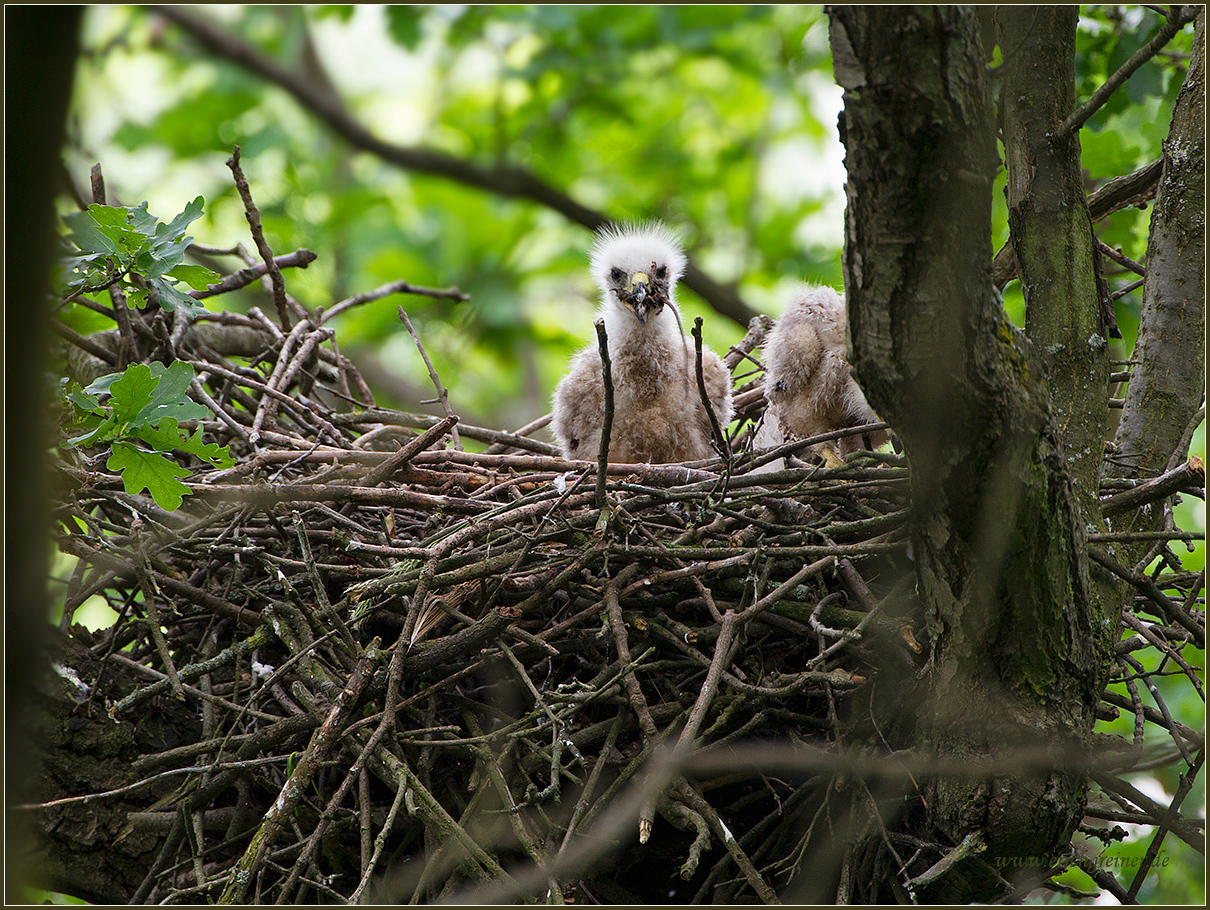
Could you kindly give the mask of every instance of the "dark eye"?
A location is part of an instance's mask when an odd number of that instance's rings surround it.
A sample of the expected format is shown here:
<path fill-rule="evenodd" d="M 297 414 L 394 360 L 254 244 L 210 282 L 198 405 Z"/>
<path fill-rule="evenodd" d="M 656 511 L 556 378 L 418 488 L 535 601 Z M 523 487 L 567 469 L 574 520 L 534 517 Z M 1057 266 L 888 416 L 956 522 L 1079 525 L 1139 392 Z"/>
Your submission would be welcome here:
<path fill-rule="evenodd" d="M 621 282 L 625 277 L 625 273 L 619 267 L 612 267 L 610 273 L 610 277 L 613 282 Z"/>
<path fill-rule="evenodd" d="M 668 268 L 664 265 L 659 265 L 654 270 L 655 277 L 662 280 L 666 279 L 668 274 Z"/>

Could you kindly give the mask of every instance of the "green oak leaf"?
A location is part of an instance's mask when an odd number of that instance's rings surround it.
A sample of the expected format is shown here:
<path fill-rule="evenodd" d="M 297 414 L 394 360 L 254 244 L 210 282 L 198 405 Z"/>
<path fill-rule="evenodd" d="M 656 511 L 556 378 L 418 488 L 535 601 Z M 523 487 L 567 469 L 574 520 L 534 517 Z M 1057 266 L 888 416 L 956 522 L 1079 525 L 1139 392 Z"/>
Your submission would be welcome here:
<path fill-rule="evenodd" d="M 161 308 L 171 311 L 179 307 L 191 317 L 206 310 L 198 301 L 179 290 L 165 278 L 151 278 L 150 283 L 158 294 L 158 301 Z"/>
<path fill-rule="evenodd" d="M 70 214 L 64 218 L 71 231 L 67 238 L 81 250 L 87 253 L 100 253 L 115 256 L 119 254 L 119 246 L 98 224 L 88 211 Z"/>
<path fill-rule="evenodd" d="M 166 225 L 162 225 L 156 228 L 155 234 L 157 238 L 164 237 L 172 238 L 180 235 L 189 224 L 203 215 L 204 198 L 200 195 L 186 205 L 185 209 Z"/>
<path fill-rule="evenodd" d="M 196 456 L 217 467 L 229 467 L 232 463 L 227 447 L 220 446 L 216 443 L 207 444 L 203 442 L 203 432 L 201 427 L 197 428 L 191 437 L 181 431 L 176 420 L 170 417 L 165 419 L 157 426 L 143 426 L 132 432 L 135 436 L 161 452 L 176 449 Z"/>
<path fill-rule="evenodd" d="M 144 364 L 131 364 L 120 379 L 113 383 L 110 389 L 111 397 L 110 404 L 113 409 L 113 417 L 121 424 L 128 425 L 134 421 L 151 402 L 158 383 L 149 367 Z"/>
<path fill-rule="evenodd" d="M 190 495 L 192 491 L 177 478 L 189 475 L 190 471 L 161 454 L 154 452 L 145 452 L 128 443 L 115 442 L 106 465 L 109 470 L 121 473 L 124 488 L 127 494 L 138 494 L 145 489 L 149 491 L 160 508 L 170 511 L 176 510 L 183 503 L 183 496 Z"/>
<path fill-rule="evenodd" d="M 68 439 L 65 444 L 69 448 L 85 446 L 104 441 L 118 435 L 118 422 L 111 413 L 102 420 L 89 432 L 81 436 Z M 92 421 L 86 419 L 83 423 L 87 427 Z"/>
<path fill-rule="evenodd" d="M 147 237 L 153 237 L 160 223 L 157 218 L 148 212 L 148 202 L 144 201 L 137 206 L 131 207 L 125 210 L 128 215 L 128 223 L 139 233 Z"/>
<path fill-rule="evenodd" d="M 150 363 L 150 373 L 156 384 L 150 402 L 139 412 L 138 421 L 144 424 L 156 424 L 168 418 L 178 421 L 210 417 L 210 410 L 188 398 L 187 391 L 195 375 L 191 365 L 182 361 L 175 361 L 167 367 L 157 362 Z"/>
<path fill-rule="evenodd" d="M 94 395 L 89 394 L 78 386 L 74 382 L 67 392 L 67 397 L 76 408 L 82 412 L 88 412 L 105 413 L 101 405 L 98 398 Z"/>
<path fill-rule="evenodd" d="M 210 285 L 218 282 L 222 279 L 220 274 L 204 266 L 192 264 L 178 264 L 167 273 L 167 277 L 176 279 L 196 289 L 205 289 Z"/>

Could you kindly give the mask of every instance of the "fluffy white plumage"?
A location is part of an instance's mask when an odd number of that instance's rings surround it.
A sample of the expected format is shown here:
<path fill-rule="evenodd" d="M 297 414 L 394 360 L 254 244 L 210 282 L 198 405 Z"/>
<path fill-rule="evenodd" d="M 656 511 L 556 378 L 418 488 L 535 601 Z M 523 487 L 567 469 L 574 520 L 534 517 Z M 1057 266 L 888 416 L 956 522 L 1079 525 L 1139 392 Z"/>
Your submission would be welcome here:
<path fill-rule="evenodd" d="M 591 253 L 591 275 L 601 291 L 600 315 L 605 323 L 614 392 L 614 414 L 608 455 L 612 463 L 670 463 L 712 458 L 710 419 L 701 403 L 696 381 L 694 341 L 683 335 L 673 293 L 687 262 L 675 233 L 663 224 L 654 222 L 604 229 L 596 236 Z M 596 341 L 578 353 L 554 394 L 551 425 L 566 459 L 596 460 L 599 453 L 604 415 L 603 369 Z M 703 378 L 719 427 L 726 427 L 732 418 L 731 376 L 718 355 L 703 347 Z"/>
<path fill-rule="evenodd" d="M 773 445 L 790 438 L 806 438 L 879 420 L 852 376 L 845 354 L 846 314 L 844 299 L 831 288 L 804 284 L 797 290 L 765 342 L 764 351 L 765 368 L 764 391 L 768 403 L 764 431 L 757 444 Z M 863 437 L 851 436 L 813 447 L 820 455 L 825 445 L 842 457 L 863 447 Z M 869 444 L 875 448 L 889 440 L 886 430 L 867 434 Z"/>

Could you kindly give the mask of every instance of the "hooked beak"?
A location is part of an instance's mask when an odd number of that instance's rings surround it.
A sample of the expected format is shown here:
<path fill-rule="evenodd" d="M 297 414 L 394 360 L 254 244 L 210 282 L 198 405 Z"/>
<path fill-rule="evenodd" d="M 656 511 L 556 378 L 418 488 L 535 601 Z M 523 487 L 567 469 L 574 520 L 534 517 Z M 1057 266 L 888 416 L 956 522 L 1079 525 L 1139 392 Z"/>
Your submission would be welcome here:
<path fill-rule="evenodd" d="M 632 276 L 630 285 L 632 293 L 630 304 L 641 325 L 645 325 L 647 320 L 648 306 L 646 302 L 649 292 L 650 279 L 646 273 L 639 271 Z"/>

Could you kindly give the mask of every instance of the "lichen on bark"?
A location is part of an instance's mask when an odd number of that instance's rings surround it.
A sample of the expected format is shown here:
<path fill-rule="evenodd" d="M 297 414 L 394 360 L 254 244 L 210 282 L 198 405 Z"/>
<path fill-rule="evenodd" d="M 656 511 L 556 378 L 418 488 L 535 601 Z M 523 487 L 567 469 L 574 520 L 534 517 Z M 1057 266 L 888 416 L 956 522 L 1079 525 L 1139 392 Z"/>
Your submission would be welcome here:
<path fill-rule="evenodd" d="M 994 117 L 977 14 L 969 9 L 833 8 L 830 14 L 837 80 L 846 91 L 842 133 L 848 169 L 845 268 L 855 370 L 874 407 L 897 428 L 912 464 L 913 537 L 919 592 L 931 616 L 930 692 L 916 730 L 916 748 L 986 759 L 1032 749 L 1045 759 L 989 777 L 937 777 L 928 788 L 929 822 L 954 843 L 977 831 L 993 855 L 1031 855 L 1067 843 L 1083 809 L 1084 778 L 1070 764 L 1091 728 L 1104 677 L 1110 637 L 1089 579 L 1080 504 L 1082 476 L 1073 474 L 1044 379 L 1049 378 L 1036 346 L 1009 323 L 991 286 L 991 189 L 996 166 Z M 947 898 L 988 899 L 990 893 L 937 886 Z M 1085 301 L 1059 300 L 1059 306 L 1080 309 Z"/>

